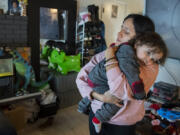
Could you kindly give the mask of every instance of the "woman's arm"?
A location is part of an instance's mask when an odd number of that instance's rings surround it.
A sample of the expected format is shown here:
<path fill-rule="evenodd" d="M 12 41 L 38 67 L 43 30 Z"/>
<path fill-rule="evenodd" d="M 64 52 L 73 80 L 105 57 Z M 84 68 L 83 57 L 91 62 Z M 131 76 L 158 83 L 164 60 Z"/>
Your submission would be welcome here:
<path fill-rule="evenodd" d="M 119 107 L 122 107 L 122 103 L 121 102 L 122 100 L 118 98 L 115 96 L 114 96 L 108 91 L 103 94 L 100 94 L 96 92 L 92 91 L 91 93 L 91 97 L 95 99 L 103 102 L 106 103 L 114 104 Z"/>
<path fill-rule="evenodd" d="M 92 58 L 80 71 L 78 74 L 76 81 L 77 85 L 78 88 L 80 93 L 82 96 L 83 97 L 89 97 L 89 99 L 93 99 L 93 98 L 103 102 L 108 103 L 116 104 L 118 106 L 122 106 L 119 103 L 120 101 L 121 100 L 116 97 L 108 93 L 106 93 L 103 95 L 96 92 L 92 90 L 92 88 L 87 84 L 87 80 L 89 72 L 92 70 L 97 63 L 104 59 L 104 53 L 106 52 L 103 52 L 98 54 L 93 57 Z M 109 66 L 108 68 L 112 68 L 114 67 Z M 109 56 L 111 56 L 110 54 Z"/>
<path fill-rule="evenodd" d="M 87 82 L 89 72 L 94 68 L 94 66 L 102 60 L 104 59 L 104 52 L 102 52 L 92 57 L 90 61 L 81 69 L 77 76 L 76 81 L 77 86 L 80 93 L 82 97 L 88 97 L 90 99 L 95 98 L 97 97 L 90 97 L 93 96 L 91 93 L 93 91 L 91 87 L 90 88 Z"/>
<path fill-rule="evenodd" d="M 106 92 L 104 95 L 102 94 L 97 93 L 93 91 L 91 93 L 91 97 L 92 97 L 105 103 L 108 103 L 115 104 L 120 107 L 123 105 L 119 103 L 122 101 L 120 99 L 116 97 L 111 94 L 109 93 L 111 92 Z M 109 47 L 107 50 L 106 48 L 105 55 L 106 60 L 111 59 L 110 63 L 111 61 L 111 63 L 114 62 L 114 64 L 108 65 L 106 68 L 106 70 L 110 70 L 111 68 L 118 67 L 118 64 L 116 59 L 115 58 L 115 53 L 117 49 L 117 47 Z"/>

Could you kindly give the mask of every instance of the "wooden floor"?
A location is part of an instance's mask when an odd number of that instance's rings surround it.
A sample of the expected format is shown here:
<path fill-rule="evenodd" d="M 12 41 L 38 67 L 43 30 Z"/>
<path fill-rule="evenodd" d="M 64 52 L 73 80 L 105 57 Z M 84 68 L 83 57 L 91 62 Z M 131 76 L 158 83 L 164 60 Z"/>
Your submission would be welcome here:
<path fill-rule="evenodd" d="M 60 109 L 54 118 L 54 120 L 50 119 L 48 120 L 47 118 L 38 120 L 37 122 L 33 124 L 29 124 L 21 131 L 20 131 L 18 135 L 89 135 L 88 124 L 88 117 L 85 115 L 81 114 L 78 112 L 77 111 L 77 105 L 63 109 Z"/>

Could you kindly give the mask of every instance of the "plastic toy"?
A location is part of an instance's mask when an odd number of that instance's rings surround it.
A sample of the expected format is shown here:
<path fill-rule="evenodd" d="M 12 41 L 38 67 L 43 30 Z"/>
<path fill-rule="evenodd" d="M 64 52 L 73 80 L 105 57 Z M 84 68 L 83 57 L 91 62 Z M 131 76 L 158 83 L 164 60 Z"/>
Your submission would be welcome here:
<path fill-rule="evenodd" d="M 57 71 L 61 72 L 63 74 L 67 74 L 67 72 L 74 71 L 79 72 L 80 70 L 80 54 L 79 54 L 76 56 L 70 55 L 72 56 L 65 56 L 67 55 L 63 52 L 61 52 L 59 56 L 61 58 L 58 60 L 58 64 L 57 62 L 58 66 Z"/>
<path fill-rule="evenodd" d="M 52 50 L 48 45 L 45 45 L 43 49 L 42 48 L 41 58 L 44 59 L 48 59 L 48 57 L 50 54 Z"/>
<path fill-rule="evenodd" d="M 54 76 L 52 75 L 50 75 L 46 81 L 38 82 L 35 81 L 35 76 L 33 68 L 27 61 L 23 59 L 21 55 L 16 51 L 12 51 L 11 53 L 13 57 L 13 62 L 15 66 L 16 70 L 18 74 L 17 76 L 17 80 L 15 88 L 18 90 L 19 90 L 21 78 L 18 76 L 21 76 L 25 78 L 25 82 L 22 88 L 22 90 L 27 90 L 28 85 L 30 85 L 34 87 L 39 87 L 39 88 L 47 84 L 49 80 Z"/>
<path fill-rule="evenodd" d="M 153 126 L 157 126 L 160 125 L 160 120 L 159 119 L 155 119 L 151 121 L 151 123 Z"/>
<path fill-rule="evenodd" d="M 169 110 L 165 108 L 160 108 L 157 112 L 158 115 L 162 117 L 160 118 L 163 118 L 164 120 L 164 118 L 171 122 L 176 122 L 174 121 L 180 120 L 180 112 Z"/>
<path fill-rule="evenodd" d="M 60 50 L 58 48 L 54 48 L 51 53 L 49 57 L 48 58 L 49 63 L 48 68 L 56 70 L 58 65 L 57 64 L 61 57 L 59 55 Z"/>
<path fill-rule="evenodd" d="M 81 67 L 80 66 L 80 54 L 79 54 L 75 56 L 76 55 L 66 56 L 66 55 L 63 51 L 59 51 L 59 49 L 55 48 L 57 49 L 53 49 L 52 53 L 51 51 L 51 55 L 52 56 L 48 57 L 49 63 L 49 68 L 56 69 L 56 71 L 63 73 L 61 74 L 66 74 L 71 71 L 74 71 L 79 72 Z"/>

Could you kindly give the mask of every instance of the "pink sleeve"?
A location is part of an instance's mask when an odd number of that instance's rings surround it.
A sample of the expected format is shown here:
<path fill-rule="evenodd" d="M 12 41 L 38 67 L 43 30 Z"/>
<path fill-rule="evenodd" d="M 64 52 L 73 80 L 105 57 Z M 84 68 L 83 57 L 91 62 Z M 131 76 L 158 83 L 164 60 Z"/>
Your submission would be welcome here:
<path fill-rule="evenodd" d="M 76 81 L 77 86 L 80 93 L 82 97 L 89 97 L 87 98 L 91 99 L 90 95 L 92 91 L 92 90 L 91 86 L 90 88 L 87 82 L 89 72 L 93 69 L 96 64 L 103 60 L 104 56 L 104 52 L 102 52 L 92 57 L 90 61 L 81 69 L 77 76 Z"/>
<path fill-rule="evenodd" d="M 123 86 L 127 86 L 124 84 L 127 84 L 127 80 L 126 80 L 125 76 L 118 66 L 116 67 L 115 67 L 111 69 L 106 72 L 108 81 L 108 84 L 110 89 L 110 93 L 115 96 L 121 99 L 126 99 L 128 95 L 126 94 L 128 94 L 126 90 L 128 88 Z"/>

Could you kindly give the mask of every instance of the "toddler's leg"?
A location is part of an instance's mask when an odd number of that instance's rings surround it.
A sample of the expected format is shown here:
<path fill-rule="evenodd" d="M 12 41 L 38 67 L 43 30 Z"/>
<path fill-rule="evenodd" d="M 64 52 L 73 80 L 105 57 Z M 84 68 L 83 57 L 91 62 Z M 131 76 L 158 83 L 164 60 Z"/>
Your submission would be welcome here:
<path fill-rule="evenodd" d="M 125 75 L 131 87 L 133 93 L 133 97 L 136 99 L 140 100 L 145 99 L 146 95 L 144 88 L 144 85 L 140 77 L 139 76 L 140 72 L 139 69 L 139 65 L 137 61 L 135 52 L 131 46 L 127 45 L 122 45 L 119 49 L 117 53 L 116 52 L 117 59 L 118 57 L 119 65 L 121 70 Z"/>
<path fill-rule="evenodd" d="M 114 104 L 104 103 L 101 107 L 101 109 L 98 109 L 95 114 L 95 116 L 99 121 L 104 122 L 108 121 L 118 112 L 121 107 L 119 107 Z M 123 104 L 123 102 L 122 100 L 120 104 L 124 105 Z"/>

